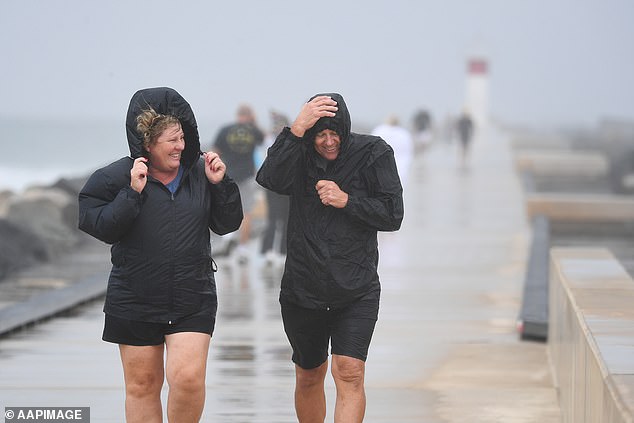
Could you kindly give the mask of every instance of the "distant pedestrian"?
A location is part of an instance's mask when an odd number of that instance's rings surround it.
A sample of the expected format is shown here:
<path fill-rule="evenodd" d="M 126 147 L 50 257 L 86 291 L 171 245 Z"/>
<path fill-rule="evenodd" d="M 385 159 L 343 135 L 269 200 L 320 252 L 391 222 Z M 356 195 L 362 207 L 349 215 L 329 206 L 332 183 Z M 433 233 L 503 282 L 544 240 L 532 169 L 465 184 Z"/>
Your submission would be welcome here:
<path fill-rule="evenodd" d="M 407 183 L 409 176 L 412 161 L 414 154 L 414 146 L 413 139 L 409 131 L 399 125 L 399 119 L 395 116 L 390 116 L 385 123 L 378 126 L 372 131 L 372 135 L 379 136 L 384 140 L 392 147 L 399 173 L 399 176 L 404 189 L 407 187 Z"/>
<path fill-rule="evenodd" d="M 337 392 L 335 422 L 357 423 L 363 420 L 366 403 L 364 383 L 365 363 L 378 315 L 380 292 L 377 232 L 399 230 L 403 216 L 402 190 L 392 148 L 379 137 L 352 133 L 349 112 L 342 96 L 338 94 L 319 94 L 305 103 L 290 128 L 286 127 L 277 137 L 257 175 L 257 181 L 267 189 L 290 196 L 287 258 L 281 283 L 280 302 L 285 331 L 292 347 L 296 373 L 295 406 L 299 422 L 323 422 L 326 414 L 324 385 L 328 367 L 329 344 L 332 352 L 332 372 Z"/>
<path fill-rule="evenodd" d="M 467 164 L 468 158 L 470 150 L 474 127 L 473 122 L 468 112 L 465 110 L 458 118 L 456 122 L 456 129 L 458 133 L 460 142 L 460 158 L 461 164 L 464 168 Z"/>
<path fill-rule="evenodd" d="M 119 344 L 126 389 L 125 410 L 127 423 L 162 422 L 161 394 L 165 376 L 169 387 L 166 416 L 170 422 L 198 422 L 202 414 L 206 393 L 205 379 L 208 351 L 215 324 L 217 301 L 213 262 L 210 247 L 210 229 L 220 235 L 237 230 L 243 217 L 238 187 L 226 174 L 226 165 L 215 152 L 201 153 L 196 121 L 189 104 L 171 88 L 152 88 L 138 91 L 132 97 L 127 114 L 126 127 L 130 155 L 94 172 L 79 193 L 79 228 L 98 239 L 111 245 L 112 263 L 104 307 L 105 317 L 103 340 Z"/>
<path fill-rule="evenodd" d="M 286 241 L 289 203 L 289 199 L 287 195 L 282 195 L 270 190 L 266 190 L 267 218 L 261 241 L 261 252 L 264 256 L 266 265 L 271 266 L 285 258 L 287 249 Z M 264 143 L 267 148 L 271 147 L 275 139 L 284 128 L 289 125 L 289 121 L 287 117 L 275 111 L 271 111 L 272 128 Z"/>
<path fill-rule="evenodd" d="M 251 225 L 252 215 L 257 199 L 257 185 L 254 178 L 255 172 L 254 153 L 256 149 L 264 141 L 264 133 L 258 128 L 254 112 L 250 106 L 244 104 L 238 107 L 236 115 L 236 122 L 225 126 L 220 129 L 213 144 L 213 149 L 219 153 L 223 160 L 231 170 L 231 175 L 238 185 L 241 193 L 244 217 L 239 233 L 239 240 L 237 250 L 237 254 L 241 263 L 246 263 L 248 259 L 248 252 L 247 245 L 251 236 Z"/>
<path fill-rule="evenodd" d="M 415 113 L 412 119 L 413 130 L 414 150 L 415 154 L 422 153 L 428 149 L 432 143 L 433 139 L 432 132 L 432 121 L 430 113 L 426 110 L 421 109 Z"/>

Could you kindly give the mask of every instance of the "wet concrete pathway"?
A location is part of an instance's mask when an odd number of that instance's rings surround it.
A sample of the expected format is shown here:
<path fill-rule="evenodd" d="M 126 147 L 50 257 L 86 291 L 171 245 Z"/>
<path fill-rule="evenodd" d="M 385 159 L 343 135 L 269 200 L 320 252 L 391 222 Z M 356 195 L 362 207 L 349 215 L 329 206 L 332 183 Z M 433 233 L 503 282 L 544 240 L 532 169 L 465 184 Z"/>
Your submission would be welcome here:
<path fill-rule="evenodd" d="M 381 311 L 367 366 L 366 382 L 368 401 L 366 423 L 449 422 L 559 422 L 559 411 L 543 344 L 518 341 L 515 325 L 521 302 L 522 284 L 529 240 L 520 183 L 513 169 L 507 137 L 491 132 L 476 139 L 469 167 L 459 168 L 455 146 L 438 145 L 415 161 L 406 192 L 406 217 L 400 232 L 380 235 L 380 271 L 383 288 Z M 293 397 L 294 373 L 289 350 L 282 328 L 278 305 L 279 269 L 265 269 L 260 256 L 241 268 L 230 259 L 218 260 L 219 315 L 209 357 L 204 422 L 294 422 Z M 123 422 L 123 377 L 116 347 L 100 340 L 103 317 L 99 300 L 64 315 L 0 340 L 0 409 L 6 406 L 90 406 L 92 422 Z M 331 421 L 335 387 L 330 379 L 327 384 L 329 412 L 327 421 Z"/>

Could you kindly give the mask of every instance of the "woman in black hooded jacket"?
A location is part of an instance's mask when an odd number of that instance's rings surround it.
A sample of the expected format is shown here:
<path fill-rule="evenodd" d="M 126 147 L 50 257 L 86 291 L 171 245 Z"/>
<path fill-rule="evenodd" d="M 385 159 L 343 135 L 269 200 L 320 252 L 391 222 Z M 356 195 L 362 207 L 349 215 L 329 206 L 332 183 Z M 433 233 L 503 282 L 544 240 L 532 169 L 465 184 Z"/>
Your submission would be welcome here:
<path fill-rule="evenodd" d="M 165 374 L 170 388 L 167 413 L 169 421 L 198 422 L 202 413 L 205 394 L 205 370 L 210 339 L 214 329 L 217 303 L 213 261 L 211 257 L 210 230 L 220 235 L 238 230 L 243 216 L 238 186 L 226 175 L 226 166 L 215 152 L 201 153 L 197 124 L 190 106 L 177 92 L 169 88 L 152 88 L 138 91 L 131 99 L 126 121 L 130 157 L 125 157 L 93 173 L 79 194 L 79 229 L 111 245 L 112 263 L 104 309 L 105 317 L 103 340 L 119 344 L 126 386 L 126 419 L 129 423 L 162 421 L 161 391 Z M 164 347 L 169 351 L 164 365 Z"/>

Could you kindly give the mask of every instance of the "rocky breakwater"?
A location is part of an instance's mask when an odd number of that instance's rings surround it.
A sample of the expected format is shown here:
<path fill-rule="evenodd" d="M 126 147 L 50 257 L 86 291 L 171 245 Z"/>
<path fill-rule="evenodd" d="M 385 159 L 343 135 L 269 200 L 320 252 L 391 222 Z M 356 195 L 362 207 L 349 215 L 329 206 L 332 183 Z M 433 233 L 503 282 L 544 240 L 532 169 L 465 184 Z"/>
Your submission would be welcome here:
<path fill-rule="evenodd" d="M 20 193 L 8 191 L 0 192 L 0 281 L 18 270 L 40 263 L 50 262 L 76 248 L 80 248 L 82 243 L 87 241 L 88 237 L 77 228 L 78 211 L 77 196 L 86 179 L 81 177 L 73 179 L 61 179 L 52 185 L 31 187 Z"/>

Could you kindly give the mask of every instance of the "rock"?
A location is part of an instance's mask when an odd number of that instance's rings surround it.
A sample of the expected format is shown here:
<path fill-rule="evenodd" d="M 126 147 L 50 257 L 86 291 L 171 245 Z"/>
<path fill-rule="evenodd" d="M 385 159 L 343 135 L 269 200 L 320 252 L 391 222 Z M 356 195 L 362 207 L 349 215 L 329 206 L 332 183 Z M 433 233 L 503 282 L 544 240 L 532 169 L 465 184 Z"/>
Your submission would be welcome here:
<path fill-rule="evenodd" d="M 22 195 L 12 197 L 8 202 L 8 207 L 6 218 L 10 223 L 33 234 L 43 241 L 49 256 L 55 256 L 68 250 L 77 244 L 80 239 L 80 233 L 77 228 L 78 210 L 76 197 L 59 188 L 32 188 L 25 191 Z"/>
<path fill-rule="evenodd" d="M 75 178 L 62 178 L 52 185 L 46 186 L 31 187 L 19 194 L 9 191 L 0 191 L 0 280 L 17 270 L 45 261 L 50 261 L 76 248 L 80 248 L 89 237 L 78 229 L 78 195 L 88 176 Z"/>
<path fill-rule="evenodd" d="M 48 254 L 45 243 L 35 235 L 29 231 L 12 224 L 5 219 L 0 219 L 0 280 L 17 270 L 48 259 Z"/>
<path fill-rule="evenodd" d="M 9 200 L 15 195 L 12 191 L 6 190 L 2 190 L 4 191 L 0 191 L 0 218 L 4 218 L 6 216 L 8 209 Z"/>
<path fill-rule="evenodd" d="M 66 192 L 72 196 L 76 199 L 79 193 L 88 179 L 88 176 L 84 177 L 68 178 L 61 178 L 49 188 L 57 188 L 62 190 Z"/>

